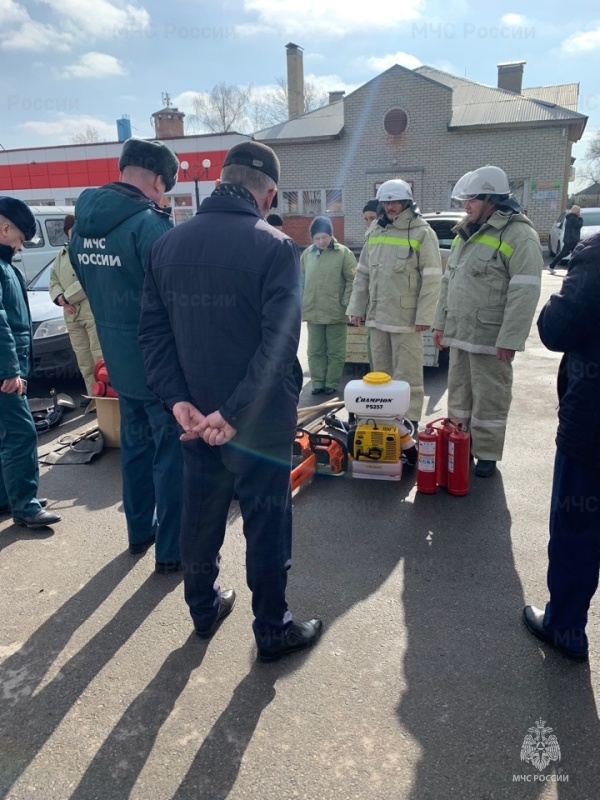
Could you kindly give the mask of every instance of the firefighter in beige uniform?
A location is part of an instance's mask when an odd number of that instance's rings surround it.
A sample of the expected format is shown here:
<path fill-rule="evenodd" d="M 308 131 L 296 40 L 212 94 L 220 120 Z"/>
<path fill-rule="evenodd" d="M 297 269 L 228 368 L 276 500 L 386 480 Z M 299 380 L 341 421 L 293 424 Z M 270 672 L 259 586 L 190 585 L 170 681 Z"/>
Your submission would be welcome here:
<path fill-rule="evenodd" d="M 442 271 L 437 236 L 416 209 L 410 186 L 403 180 L 397 179 L 384 182 L 377 192 L 377 200 L 382 204 L 383 212 L 368 230 L 358 266 L 352 294 L 346 313 L 351 316 L 353 325 L 365 324 L 369 329 L 373 370 L 389 373 L 394 379 L 408 382 L 412 392 L 407 416 L 415 423 L 420 419 L 423 403 L 423 348 L 422 333 L 431 326 L 438 296 Z"/>
<path fill-rule="evenodd" d="M 442 282 L 434 323 L 434 342 L 438 348 L 451 347 L 448 383 L 448 416 L 470 427 L 472 453 L 478 460 L 475 471 L 481 477 L 491 476 L 502 457 L 508 411 L 511 403 L 512 363 L 516 351 L 523 351 L 540 294 L 543 262 L 539 237 L 511 194 L 506 174 L 499 167 L 487 166 L 466 174 L 456 183 L 452 198 L 465 201 L 466 218 L 454 229 L 457 234 Z"/>
<path fill-rule="evenodd" d="M 56 258 L 51 270 L 49 285 L 49 293 L 53 302 L 63 308 L 65 321 L 78 366 L 86 385 L 86 392 L 90 397 L 93 393 L 95 363 L 103 358 L 89 301 L 75 273 L 69 258 L 66 244 Z M 74 221 L 74 216 L 70 214 L 65 217 L 63 230 L 70 239 Z M 87 401 L 82 401 L 82 405 L 87 405 Z"/>

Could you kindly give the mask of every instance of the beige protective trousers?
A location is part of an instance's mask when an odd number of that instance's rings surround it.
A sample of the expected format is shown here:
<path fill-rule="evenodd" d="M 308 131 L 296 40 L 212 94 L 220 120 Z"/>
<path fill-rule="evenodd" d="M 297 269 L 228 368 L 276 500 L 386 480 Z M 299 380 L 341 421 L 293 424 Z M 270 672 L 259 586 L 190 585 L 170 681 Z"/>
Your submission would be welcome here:
<path fill-rule="evenodd" d="M 418 422 L 421 418 L 424 396 L 423 373 L 423 338 L 422 333 L 392 333 L 369 327 L 372 364 L 374 370 L 388 373 L 393 379 L 406 381 L 410 386 L 410 403 L 407 415 L 410 420 Z"/>
<path fill-rule="evenodd" d="M 94 383 L 94 367 L 96 362 L 102 358 L 102 354 L 94 320 L 91 313 L 82 317 L 78 316 L 74 319 L 67 319 L 71 315 L 65 314 L 65 320 L 73 349 L 75 354 L 79 369 L 85 382 L 87 394 L 91 396 Z"/>
<path fill-rule="evenodd" d="M 473 353 L 451 346 L 450 351 L 448 382 L 448 415 L 454 422 L 466 424 L 470 428 L 472 454 L 478 459 L 497 461 L 502 459 L 508 413 L 510 408 L 512 393 L 513 370 L 511 361 L 499 361 L 495 355 Z"/>

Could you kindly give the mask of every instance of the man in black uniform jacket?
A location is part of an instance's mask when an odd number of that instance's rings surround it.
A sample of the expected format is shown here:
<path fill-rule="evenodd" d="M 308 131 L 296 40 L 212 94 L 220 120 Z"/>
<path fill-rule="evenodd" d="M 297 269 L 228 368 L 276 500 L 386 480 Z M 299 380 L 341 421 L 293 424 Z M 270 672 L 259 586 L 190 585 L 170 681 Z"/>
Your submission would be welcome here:
<path fill-rule="evenodd" d="M 276 196 L 280 165 L 272 149 L 256 141 L 234 145 L 225 158 L 220 185 L 202 204 L 197 215 L 161 238 L 153 247 L 147 267 L 139 338 L 144 355 L 149 386 L 172 411 L 184 432 L 184 501 L 181 541 L 185 596 L 198 635 L 209 639 L 234 606 L 235 592 L 218 588 L 218 554 L 224 538 L 229 505 L 235 491 L 239 500 L 247 543 L 246 569 L 255 620 L 253 624 L 260 660 L 272 660 L 312 645 L 321 634 L 321 620 L 294 623 L 286 603 L 287 572 L 291 564 L 292 517 L 290 488 L 291 450 L 296 428 L 298 392 L 293 373 L 300 332 L 301 307 L 298 251 L 292 239 L 263 221 Z"/>

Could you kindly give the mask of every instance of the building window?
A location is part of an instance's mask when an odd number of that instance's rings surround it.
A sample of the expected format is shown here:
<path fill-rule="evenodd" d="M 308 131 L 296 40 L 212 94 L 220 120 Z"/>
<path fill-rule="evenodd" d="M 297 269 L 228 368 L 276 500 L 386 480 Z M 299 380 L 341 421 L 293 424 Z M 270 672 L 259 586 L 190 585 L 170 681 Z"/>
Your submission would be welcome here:
<path fill-rule="evenodd" d="M 55 206 L 55 199 L 31 199 L 31 200 L 24 201 L 30 206 Z"/>
<path fill-rule="evenodd" d="M 68 237 L 64 232 L 64 220 L 58 219 L 45 220 L 45 224 L 48 240 L 51 246 L 56 247 L 60 247 L 68 241 Z"/>
<path fill-rule="evenodd" d="M 76 203 L 78 198 L 76 197 L 73 197 L 69 198 L 65 198 L 65 205 L 68 206 L 75 206 Z"/>
<path fill-rule="evenodd" d="M 317 190 L 303 190 L 299 191 L 293 190 L 280 192 L 281 213 L 285 216 L 295 215 L 314 216 L 325 214 L 330 214 L 334 215 L 343 213 L 343 200 L 342 189 L 319 189 Z"/>
<path fill-rule="evenodd" d="M 342 189 L 329 189 L 325 190 L 326 202 L 326 214 L 338 214 L 342 213 Z"/>
<path fill-rule="evenodd" d="M 406 112 L 401 109 L 398 108 L 388 111 L 384 118 L 384 130 L 391 136 L 400 136 L 406 129 L 408 125 L 408 118 Z"/>
<path fill-rule="evenodd" d="M 304 215 L 308 216 L 319 215 L 322 213 L 322 194 L 320 190 L 306 190 L 302 192 L 303 210 Z"/>
<path fill-rule="evenodd" d="M 298 191 L 284 191 L 282 194 L 282 213 L 285 215 L 296 215 L 300 213 L 299 208 L 299 195 Z"/>

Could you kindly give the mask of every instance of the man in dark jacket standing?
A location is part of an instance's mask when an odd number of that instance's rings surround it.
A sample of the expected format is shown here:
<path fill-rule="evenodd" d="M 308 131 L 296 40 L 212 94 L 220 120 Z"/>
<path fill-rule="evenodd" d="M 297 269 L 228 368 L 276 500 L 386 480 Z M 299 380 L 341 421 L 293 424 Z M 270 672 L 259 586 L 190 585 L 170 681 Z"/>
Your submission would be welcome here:
<path fill-rule="evenodd" d="M 600 303 L 600 233 L 585 241 L 572 257 L 570 268 L 559 293 L 552 295 L 540 314 L 538 328 L 543 343 L 551 350 L 566 353 L 561 364 L 559 387 L 559 422 L 550 515 L 548 586 L 551 595 L 544 611 L 528 605 L 524 611 L 524 622 L 532 633 L 576 662 L 588 659 L 588 643 L 585 630 L 589 605 L 598 585 L 600 566 L 600 333 L 597 320 Z"/>
<path fill-rule="evenodd" d="M 555 267 L 572 252 L 580 240 L 580 234 L 583 223 L 583 220 L 580 214 L 580 207 L 574 204 L 566 215 L 564 222 L 564 228 L 563 245 L 548 266 L 548 269 L 551 274 L 555 274 Z"/>
<path fill-rule="evenodd" d="M 0 514 L 12 513 L 14 523 L 30 528 L 40 528 L 60 522 L 61 516 L 43 509 L 47 501 L 37 499 L 39 476 L 37 453 L 37 435 L 33 418 L 26 397 L 27 377 L 29 373 L 32 341 L 31 326 L 25 283 L 21 274 L 12 264 L 13 255 L 22 249 L 23 243 L 32 239 L 36 232 L 35 218 L 27 205 L 19 199 L 3 196 L 0 199 Z"/>
<path fill-rule="evenodd" d="M 297 418 L 298 389 L 292 373 L 299 340 L 301 307 L 298 251 L 292 239 L 263 221 L 276 196 L 280 165 L 274 151 L 259 142 L 245 142 L 232 147 L 225 159 L 219 187 L 202 204 L 197 215 L 162 238 L 152 249 L 145 280 L 140 336 L 150 387 L 173 411 L 184 432 L 184 506 L 181 544 L 186 598 L 198 636 L 209 639 L 234 606 L 235 592 L 218 588 L 218 554 L 225 535 L 228 510 L 234 491 L 239 500 L 247 543 L 246 569 L 255 620 L 253 625 L 260 660 L 272 660 L 312 645 L 321 633 L 321 620 L 294 623 L 286 602 L 287 572 L 291 564 L 292 514 L 290 488 L 291 453 Z"/>
<path fill-rule="evenodd" d="M 180 548 L 182 457 L 177 427 L 172 416 L 147 388 L 144 364 L 138 341 L 141 298 L 146 260 L 154 242 L 172 227 L 168 212 L 158 206 L 163 195 L 175 185 L 179 165 L 175 154 L 163 143 L 131 138 L 124 144 L 119 163 L 121 181 L 83 192 L 76 203 L 74 228 L 69 250 L 71 261 L 90 303 L 111 383 L 118 393 L 121 418 L 121 454 L 124 507 L 128 531 L 129 549 L 132 554 L 142 554 L 156 541 L 156 571 L 163 574 L 181 570 Z"/>

